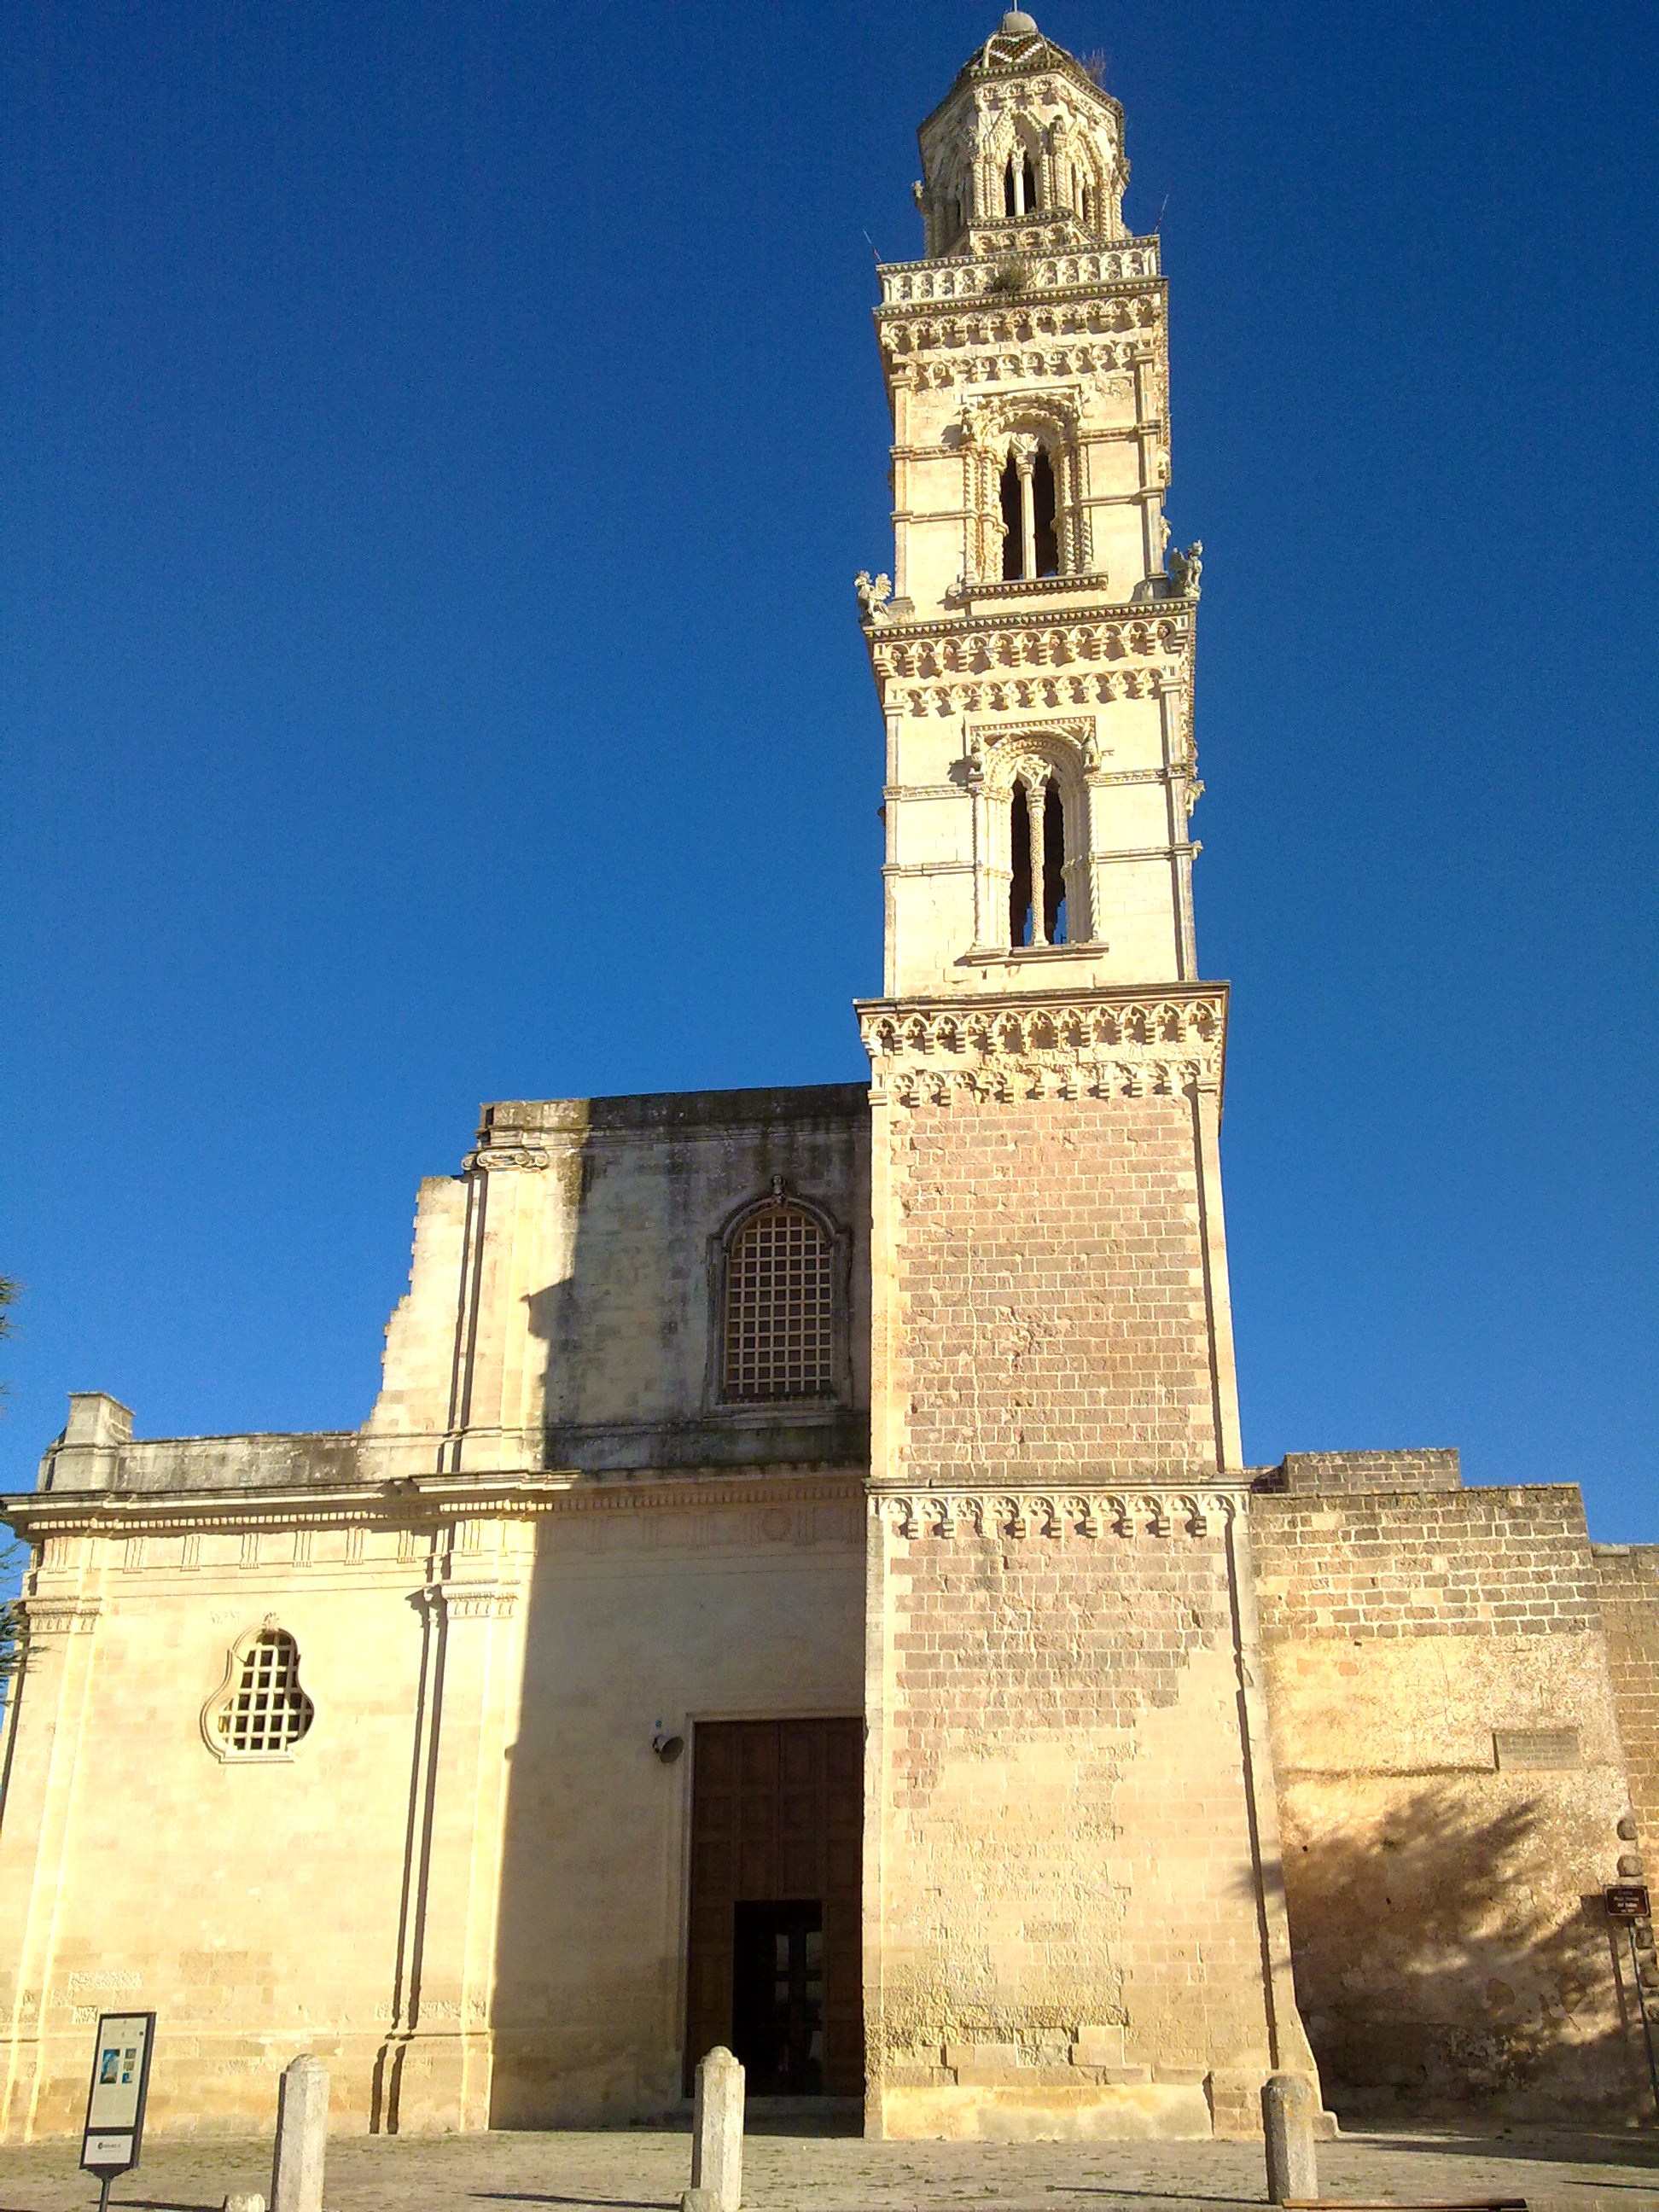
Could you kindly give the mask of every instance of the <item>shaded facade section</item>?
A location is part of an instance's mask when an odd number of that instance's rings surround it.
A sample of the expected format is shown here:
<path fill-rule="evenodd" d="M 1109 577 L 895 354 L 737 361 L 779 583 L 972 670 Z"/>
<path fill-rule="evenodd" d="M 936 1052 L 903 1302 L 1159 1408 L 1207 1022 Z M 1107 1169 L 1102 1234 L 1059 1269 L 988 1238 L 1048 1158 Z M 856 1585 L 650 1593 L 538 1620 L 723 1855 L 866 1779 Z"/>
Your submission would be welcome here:
<path fill-rule="evenodd" d="M 867 1461 L 868 1113 L 864 1086 L 844 1085 L 490 1104 L 462 1176 L 422 1185 L 410 1287 L 388 1324 L 384 1385 L 364 1433 L 448 1471 L 508 1465 L 566 1467 L 589 1473 Z M 725 1324 L 729 1242 L 760 1206 L 799 1217 L 823 1245 L 822 1357 L 798 1391 L 729 1388 Z"/>

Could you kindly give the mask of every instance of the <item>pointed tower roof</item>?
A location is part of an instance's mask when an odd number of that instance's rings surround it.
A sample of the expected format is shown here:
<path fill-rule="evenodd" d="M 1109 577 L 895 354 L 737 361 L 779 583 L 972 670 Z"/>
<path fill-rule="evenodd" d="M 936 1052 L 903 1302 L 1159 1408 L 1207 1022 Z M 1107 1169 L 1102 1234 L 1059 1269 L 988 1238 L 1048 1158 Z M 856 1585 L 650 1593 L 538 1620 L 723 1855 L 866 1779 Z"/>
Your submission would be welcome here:
<path fill-rule="evenodd" d="M 1004 16 L 998 30 L 972 55 L 957 78 L 1020 74 L 1059 67 L 1091 84 L 1093 81 L 1075 58 L 1042 33 L 1033 16 L 1021 9 L 1010 9 Z"/>
<path fill-rule="evenodd" d="M 1041 32 L 1034 17 L 1022 9 L 1006 11 L 997 31 L 969 57 L 933 114 L 939 114 L 965 85 L 1057 71 L 1121 114 L 1091 70 Z"/>

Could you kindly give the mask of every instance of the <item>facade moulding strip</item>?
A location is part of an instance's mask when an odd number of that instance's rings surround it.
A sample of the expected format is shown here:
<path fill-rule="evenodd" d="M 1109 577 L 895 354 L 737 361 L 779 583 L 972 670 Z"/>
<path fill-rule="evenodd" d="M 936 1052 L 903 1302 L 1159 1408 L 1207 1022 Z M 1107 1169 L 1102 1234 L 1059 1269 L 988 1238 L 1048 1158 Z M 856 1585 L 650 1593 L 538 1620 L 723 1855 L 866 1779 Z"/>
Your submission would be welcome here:
<path fill-rule="evenodd" d="M 841 1502 L 861 1498 L 865 1477 L 842 1470 L 821 1474 L 599 1482 L 578 1475 L 548 1478 L 532 1475 L 504 1482 L 483 1477 L 424 1478 L 320 1496 L 315 1490 L 173 1493 L 33 1493 L 0 1498 L 0 1515 L 29 1541 L 59 1534 L 110 1535 L 202 1528 L 244 1528 L 252 1521 L 320 1525 L 410 1520 L 431 1522 L 458 1518 L 528 1518 L 549 1514 L 738 1506 L 748 1504 Z"/>

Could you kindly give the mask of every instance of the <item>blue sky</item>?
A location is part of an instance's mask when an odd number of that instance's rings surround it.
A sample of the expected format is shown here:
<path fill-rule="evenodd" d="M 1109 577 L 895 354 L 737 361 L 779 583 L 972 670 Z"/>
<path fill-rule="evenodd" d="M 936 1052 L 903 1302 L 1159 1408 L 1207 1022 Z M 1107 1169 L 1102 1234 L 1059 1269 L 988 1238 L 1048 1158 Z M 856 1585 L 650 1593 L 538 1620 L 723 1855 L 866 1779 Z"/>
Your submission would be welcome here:
<path fill-rule="evenodd" d="M 484 1098 L 855 1079 L 862 1066 L 849 1001 L 879 987 L 880 735 L 849 580 L 891 562 L 871 259 L 918 252 L 914 127 L 1000 11 L 977 0 L 600 5 L 18 0 L 6 36 L 3 258 L 5 1023 L 0 1269 L 22 1278 L 0 1480 L 24 1488 L 73 1388 L 123 1396 L 143 1435 L 356 1425 L 368 1409 L 420 1176 L 455 1169 Z M 1173 297 L 1174 530 L 1207 549 L 1200 643 L 1200 955 L 1235 988 L 1224 1153 L 1247 1450 L 1459 1443 L 1471 1480 L 1580 1480 L 1601 1536 L 1656 1539 L 1655 1156 L 1656 235 L 1659 13 L 1649 6 L 1054 3 L 1038 20 L 1074 52 L 1100 52 L 1128 117 L 1132 224 L 1162 228 Z"/>

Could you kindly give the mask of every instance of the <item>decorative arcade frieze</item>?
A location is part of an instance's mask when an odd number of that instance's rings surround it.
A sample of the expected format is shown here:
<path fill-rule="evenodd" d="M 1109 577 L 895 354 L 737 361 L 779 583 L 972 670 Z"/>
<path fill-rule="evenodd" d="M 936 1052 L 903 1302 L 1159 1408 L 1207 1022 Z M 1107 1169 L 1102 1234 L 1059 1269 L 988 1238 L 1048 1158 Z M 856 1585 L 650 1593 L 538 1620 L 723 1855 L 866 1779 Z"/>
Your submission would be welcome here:
<path fill-rule="evenodd" d="M 911 1005 L 868 1001 L 860 1006 L 861 1036 L 871 1058 L 874 1097 L 902 1107 L 951 1103 L 1006 1103 L 1023 1098 L 1180 1096 L 1220 1090 L 1224 1066 L 1226 994 L 1224 986 L 1204 986 L 1192 991 L 1124 997 L 1103 993 L 1024 1004 L 999 999 Z"/>

